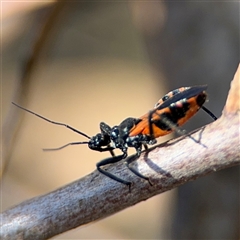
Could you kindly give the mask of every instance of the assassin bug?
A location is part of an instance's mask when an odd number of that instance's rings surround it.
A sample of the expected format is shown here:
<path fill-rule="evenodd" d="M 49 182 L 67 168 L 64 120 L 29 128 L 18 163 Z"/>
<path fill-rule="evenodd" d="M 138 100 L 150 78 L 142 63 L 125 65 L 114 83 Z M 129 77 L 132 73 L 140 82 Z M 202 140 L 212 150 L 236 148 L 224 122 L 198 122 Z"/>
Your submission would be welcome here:
<path fill-rule="evenodd" d="M 203 106 L 207 97 L 206 91 L 207 85 L 200 86 L 185 87 L 179 88 L 170 92 L 163 97 L 155 104 L 154 108 L 140 118 L 134 118 L 130 117 L 125 119 L 118 125 L 111 128 L 108 124 L 101 122 L 100 127 L 101 132 L 92 137 L 66 124 L 53 121 L 22 107 L 14 103 L 14 105 L 51 123 L 58 125 L 64 126 L 77 133 L 89 139 L 89 141 L 79 142 L 72 142 L 57 148 L 43 150 L 59 150 L 70 145 L 87 144 L 90 149 L 101 152 L 108 151 L 111 153 L 112 157 L 102 160 L 96 164 L 98 171 L 116 181 L 131 187 L 131 182 L 124 180 L 101 168 L 108 164 L 115 163 L 124 159 L 127 166 L 134 174 L 148 181 L 152 185 L 148 177 L 144 176 L 131 166 L 129 164 L 140 156 L 143 145 L 147 150 L 147 145 L 151 145 L 157 143 L 156 138 L 163 136 L 175 131 L 182 135 L 183 133 L 178 128 L 190 119 L 201 108 L 215 120 L 218 118 L 209 110 Z M 136 154 L 131 157 L 127 158 L 128 154 L 127 151 L 129 146 L 136 149 Z M 113 150 L 118 148 L 122 151 L 122 155 L 115 156 Z"/>

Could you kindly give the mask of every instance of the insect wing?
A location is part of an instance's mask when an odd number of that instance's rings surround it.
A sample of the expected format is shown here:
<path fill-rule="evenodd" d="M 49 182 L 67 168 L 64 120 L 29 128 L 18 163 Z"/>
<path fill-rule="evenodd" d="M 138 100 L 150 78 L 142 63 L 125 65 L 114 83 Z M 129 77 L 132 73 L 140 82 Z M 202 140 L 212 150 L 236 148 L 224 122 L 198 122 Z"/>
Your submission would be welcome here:
<path fill-rule="evenodd" d="M 183 87 L 176 89 L 168 93 L 161 98 L 154 106 L 154 108 L 156 108 L 163 104 L 164 102 L 171 98 L 175 95 L 186 90 L 190 88 L 191 87 Z"/>
<path fill-rule="evenodd" d="M 173 131 L 170 126 L 166 126 L 166 120 L 170 122 L 176 127 L 181 126 L 191 118 L 200 108 L 204 103 L 206 99 L 206 95 L 205 90 L 207 89 L 207 85 L 203 85 L 201 86 L 197 86 L 184 88 L 180 88 L 179 91 L 175 90 L 164 96 L 171 96 L 167 99 L 166 97 L 159 100 L 158 103 L 161 103 L 151 111 L 147 113 L 140 118 L 141 120 L 136 126 L 135 128 L 131 130 L 129 136 L 135 136 L 139 134 L 148 135 L 152 133 L 154 138 L 166 135 Z"/>
<path fill-rule="evenodd" d="M 181 100 L 185 99 L 189 99 L 197 96 L 201 93 L 205 91 L 207 89 L 207 85 L 203 85 L 201 86 L 194 86 L 189 88 L 185 88 L 186 90 L 174 95 L 170 98 L 165 101 L 160 105 L 157 108 L 158 110 L 166 108 L 170 106 L 170 105 L 175 103 Z"/>

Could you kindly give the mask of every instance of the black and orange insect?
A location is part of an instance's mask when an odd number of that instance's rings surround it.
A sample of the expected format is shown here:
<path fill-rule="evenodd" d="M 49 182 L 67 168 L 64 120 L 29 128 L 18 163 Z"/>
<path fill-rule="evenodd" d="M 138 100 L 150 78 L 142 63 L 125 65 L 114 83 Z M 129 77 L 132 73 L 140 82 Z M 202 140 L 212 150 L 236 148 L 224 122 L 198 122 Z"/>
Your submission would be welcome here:
<path fill-rule="evenodd" d="M 70 145 L 87 144 L 90 149 L 101 152 L 108 151 L 111 153 L 112 157 L 102 160 L 96 164 L 98 171 L 112 179 L 126 185 L 130 188 L 131 182 L 124 180 L 105 170 L 102 167 L 108 164 L 115 163 L 124 159 L 127 166 L 134 174 L 150 182 L 148 177 L 144 176 L 135 169 L 130 166 L 130 163 L 135 160 L 140 156 L 143 145 L 147 150 L 147 145 L 151 145 L 156 143 L 156 138 L 166 135 L 176 130 L 179 134 L 183 134 L 178 128 L 190 119 L 201 108 L 211 116 L 215 120 L 217 119 L 215 115 L 203 106 L 207 97 L 206 90 L 208 85 L 201 85 L 203 86 L 184 87 L 171 91 L 159 100 L 151 111 L 139 118 L 128 117 L 118 125 L 111 127 L 107 124 L 103 122 L 100 123 L 100 130 L 101 132 L 92 137 L 66 124 L 53 121 L 22 107 L 14 103 L 13 104 L 18 107 L 47 121 L 54 124 L 64 126 L 81 135 L 89 139 L 89 141 L 79 142 L 72 142 L 58 148 L 52 149 L 43 149 L 46 150 L 58 150 Z M 136 149 L 136 154 L 131 157 L 127 158 L 128 154 L 127 151 L 129 146 Z M 113 149 L 119 149 L 122 151 L 122 155 L 115 156 Z"/>

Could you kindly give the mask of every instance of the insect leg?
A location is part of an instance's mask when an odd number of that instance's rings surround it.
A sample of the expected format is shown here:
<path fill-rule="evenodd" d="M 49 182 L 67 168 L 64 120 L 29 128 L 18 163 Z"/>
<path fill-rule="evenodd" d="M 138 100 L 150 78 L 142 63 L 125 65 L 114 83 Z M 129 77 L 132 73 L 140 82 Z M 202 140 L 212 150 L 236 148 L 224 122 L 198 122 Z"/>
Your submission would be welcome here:
<path fill-rule="evenodd" d="M 176 124 L 166 117 L 162 117 L 161 120 L 164 124 L 168 126 L 171 130 L 175 132 L 181 136 L 187 133 L 186 132 L 186 131 L 179 128 L 177 124 Z"/>
<path fill-rule="evenodd" d="M 210 110 L 203 106 L 201 106 L 202 109 L 215 120 L 217 120 L 217 118 Z"/>
<path fill-rule="evenodd" d="M 154 136 L 153 130 L 152 119 L 153 111 L 150 111 L 148 117 L 148 121 L 150 132 L 150 136 L 153 140 Z"/>
<path fill-rule="evenodd" d="M 129 170 L 136 175 L 141 178 L 148 181 L 151 186 L 153 185 L 148 177 L 145 176 L 140 173 L 132 166 L 130 164 L 139 158 L 141 152 L 141 148 L 139 148 L 138 150 L 137 148 L 137 153 L 135 155 L 131 156 L 127 159 L 126 159 L 125 163 Z"/>
<path fill-rule="evenodd" d="M 108 172 L 101 168 L 103 166 L 121 161 L 122 159 L 126 158 L 126 153 L 122 153 L 124 154 L 117 156 L 105 159 L 97 163 L 96 166 L 99 172 L 100 172 L 106 176 L 116 181 L 125 185 L 129 186 L 129 190 L 130 190 L 131 184 L 131 182 L 124 180 L 118 177 L 113 174 Z"/>
<path fill-rule="evenodd" d="M 115 152 L 114 154 L 113 148 L 112 150 L 109 144 L 108 147 L 110 150 L 109 151 L 112 157 L 115 157 Z"/>
<path fill-rule="evenodd" d="M 147 144 L 143 144 L 144 147 L 147 152 L 148 148 Z"/>

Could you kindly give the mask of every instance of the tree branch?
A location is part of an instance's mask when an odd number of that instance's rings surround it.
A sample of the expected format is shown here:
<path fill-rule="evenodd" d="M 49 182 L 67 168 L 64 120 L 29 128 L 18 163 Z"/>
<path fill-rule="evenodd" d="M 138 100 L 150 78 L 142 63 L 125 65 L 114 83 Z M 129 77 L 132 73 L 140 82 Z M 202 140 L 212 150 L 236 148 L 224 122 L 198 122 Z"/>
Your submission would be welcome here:
<path fill-rule="evenodd" d="M 210 173 L 239 164 L 240 163 L 239 148 L 239 83 L 240 68 L 238 69 L 231 86 L 227 102 L 222 115 L 218 120 L 191 133 L 191 137 L 187 136 L 182 137 L 167 142 L 149 150 L 148 152 L 144 152 L 138 160 L 132 164 L 144 175 L 150 177 L 153 186 L 150 186 L 148 182 L 141 179 L 131 173 L 122 162 L 108 166 L 108 171 L 132 182 L 132 189 L 130 193 L 128 187 L 110 179 L 96 171 L 66 186 L 47 194 L 24 202 L 4 212 L 0 215 L 1 219 L 1 239 L 45 239 L 82 225 L 101 219 L 149 198 L 153 196 L 166 191 Z M 198 141 L 193 141 L 193 138 Z"/>

